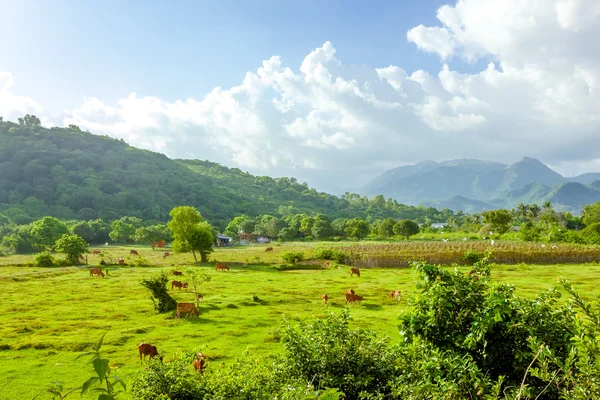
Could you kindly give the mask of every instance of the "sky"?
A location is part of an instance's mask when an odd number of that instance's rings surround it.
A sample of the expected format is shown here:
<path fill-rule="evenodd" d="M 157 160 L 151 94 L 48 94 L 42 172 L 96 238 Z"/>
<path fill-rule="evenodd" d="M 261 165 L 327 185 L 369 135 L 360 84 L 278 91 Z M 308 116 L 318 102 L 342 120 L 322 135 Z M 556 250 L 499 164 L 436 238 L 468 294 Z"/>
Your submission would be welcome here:
<path fill-rule="evenodd" d="M 356 190 L 387 169 L 427 160 L 439 161 L 466 157 L 512 163 L 525 156 L 536 157 L 565 176 L 600 170 L 600 88 L 600 3 L 596 0 L 552 0 L 252 1 L 121 1 L 85 2 L 73 0 L 0 0 L 0 115 L 11 121 L 29 112 L 39 116 L 45 126 L 77 125 L 93 133 L 122 138 L 134 146 L 163 153 L 170 157 L 206 159 L 261 175 L 293 176 L 320 190 L 336 193 Z"/>

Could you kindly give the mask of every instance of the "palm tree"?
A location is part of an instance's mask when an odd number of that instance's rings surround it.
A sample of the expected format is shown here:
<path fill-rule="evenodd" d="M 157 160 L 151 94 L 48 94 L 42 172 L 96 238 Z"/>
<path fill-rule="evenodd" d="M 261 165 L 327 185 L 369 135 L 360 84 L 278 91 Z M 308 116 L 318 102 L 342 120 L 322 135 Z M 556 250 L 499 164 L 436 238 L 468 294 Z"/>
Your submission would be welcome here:
<path fill-rule="evenodd" d="M 545 203 L 544 201 L 543 208 L 545 210 L 552 210 L 552 205 L 550 201 L 546 201 Z"/>
<path fill-rule="evenodd" d="M 517 212 L 518 216 L 524 219 L 526 219 L 529 213 L 529 206 L 523 203 L 519 203 L 517 206 Z"/>
<path fill-rule="evenodd" d="M 529 214 L 532 219 L 536 219 L 539 215 L 541 210 L 539 206 L 535 203 L 529 206 Z"/>

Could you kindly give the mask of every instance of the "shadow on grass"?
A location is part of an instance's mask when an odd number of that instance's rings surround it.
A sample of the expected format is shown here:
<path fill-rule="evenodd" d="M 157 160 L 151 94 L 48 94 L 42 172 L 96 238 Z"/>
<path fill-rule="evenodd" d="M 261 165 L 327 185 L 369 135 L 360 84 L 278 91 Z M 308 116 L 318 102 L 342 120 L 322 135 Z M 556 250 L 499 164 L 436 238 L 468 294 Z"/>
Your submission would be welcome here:
<path fill-rule="evenodd" d="M 366 304 L 362 304 L 363 307 L 368 310 L 379 310 L 383 309 L 382 305 L 374 304 L 364 303 Z"/>

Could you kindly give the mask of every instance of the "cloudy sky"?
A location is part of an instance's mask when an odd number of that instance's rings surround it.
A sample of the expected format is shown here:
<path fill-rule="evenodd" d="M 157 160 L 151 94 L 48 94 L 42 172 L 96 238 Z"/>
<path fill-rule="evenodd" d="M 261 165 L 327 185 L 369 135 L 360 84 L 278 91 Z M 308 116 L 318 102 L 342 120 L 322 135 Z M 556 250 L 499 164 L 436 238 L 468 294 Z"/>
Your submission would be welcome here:
<path fill-rule="evenodd" d="M 75 124 L 94 133 L 125 139 L 131 145 L 164 153 L 171 157 L 207 159 L 262 175 L 293 176 L 319 189 L 337 193 L 357 188 L 388 168 L 430 159 L 478 158 L 510 163 L 526 156 L 536 157 L 567 176 L 600 169 L 600 0 L 523 0 L 283 1 L 241 1 L 139 2 L 114 0 L 99 2 L 28 0 L 0 0 L 2 19 L 0 26 L 0 116 L 12 120 L 26 113 L 36 113 L 48 127 Z"/>

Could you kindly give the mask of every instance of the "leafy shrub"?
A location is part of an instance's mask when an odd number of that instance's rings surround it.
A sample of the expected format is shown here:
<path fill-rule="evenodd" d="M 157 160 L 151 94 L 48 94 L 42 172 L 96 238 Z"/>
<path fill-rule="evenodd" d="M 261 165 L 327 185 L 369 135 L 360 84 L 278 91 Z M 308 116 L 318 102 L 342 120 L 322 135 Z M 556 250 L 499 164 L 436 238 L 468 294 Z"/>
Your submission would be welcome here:
<path fill-rule="evenodd" d="M 302 252 L 286 252 L 281 254 L 281 256 L 284 262 L 291 264 L 304 260 L 304 253 Z"/>
<path fill-rule="evenodd" d="M 51 254 L 51 253 L 47 251 L 43 251 L 43 252 L 36 254 L 34 261 L 34 266 L 38 267 L 47 268 L 56 266 L 56 263 L 54 258 Z"/>
<path fill-rule="evenodd" d="M 315 258 L 320 259 L 330 260 L 334 260 L 340 263 L 344 263 L 346 258 L 346 254 L 342 251 L 335 249 L 327 248 L 317 249 L 315 253 Z"/>
<path fill-rule="evenodd" d="M 170 311 L 175 309 L 178 303 L 168 294 L 167 285 L 169 278 L 167 274 L 163 272 L 147 279 L 141 280 L 141 285 L 150 290 L 152 294 L 150 298 L 153 301 L 155 310 L 160 313 Z"/>
<path fill-rule="evenodd" d="M 138 267 L 151 265 L 151 262 L 146 258 L 139 255 L 134 257 L 128 256 L 127 259 L 127 264 L 131 265 L 132 266 L 138 266 Z"/>
<path fill-rule="evenodd" d="M 467 265 L 473 265 L 478 262 L 483 258 L 483 254 L 476 252 L 472 250 L 469 250 L 464 254 L 463 259 Z"/>

